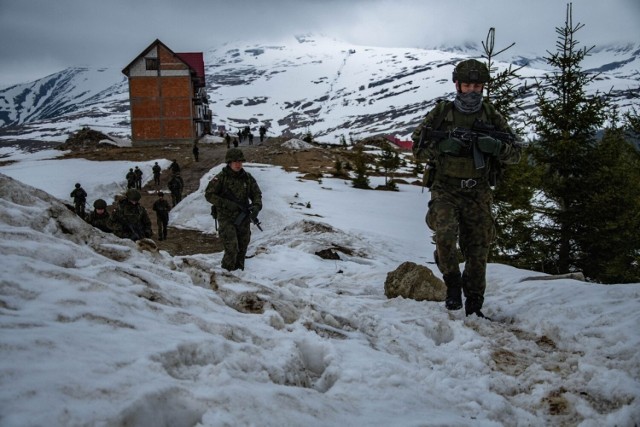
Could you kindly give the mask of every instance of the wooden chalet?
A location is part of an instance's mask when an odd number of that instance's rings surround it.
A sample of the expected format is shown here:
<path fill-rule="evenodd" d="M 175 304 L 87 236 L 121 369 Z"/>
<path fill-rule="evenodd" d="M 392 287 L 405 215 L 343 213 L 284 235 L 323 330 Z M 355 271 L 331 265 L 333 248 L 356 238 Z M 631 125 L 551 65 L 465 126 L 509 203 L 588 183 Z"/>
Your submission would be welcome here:
<path fill-rule="evenodd" d="M 211 113 L 206 92 L 204 60 L 202 52 L 192 53 L 175 53 L 159 40 L 156 40 L 121 71 L 128 77 L 129 87 L 132 144 L 136 146 L 172 143 L 193 143 L 206 134 L 211 133 Z"/>

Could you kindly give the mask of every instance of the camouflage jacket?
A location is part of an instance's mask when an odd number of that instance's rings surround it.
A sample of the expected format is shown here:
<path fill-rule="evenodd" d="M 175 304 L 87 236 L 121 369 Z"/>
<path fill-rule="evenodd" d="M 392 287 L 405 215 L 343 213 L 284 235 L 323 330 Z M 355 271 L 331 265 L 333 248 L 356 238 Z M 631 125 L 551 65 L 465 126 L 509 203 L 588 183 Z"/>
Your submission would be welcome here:
<path fill-rule="evenodd" d="M 146 209 L 139 204 L 134 204 L 125 199 L 119 203 L 112 213 L 110 223 L 114 232 L 118 237 L 125 238 L 130 238 L 133 240 L 137 240 L 141 238 L 152 236 L 151 222 L 147 213 Z"/>
<path fill-rule="evenodd" d="M 262 193 L 254 177 L 243 169 L 238 172 L 234 172 L 229 166 L 225 166 L 209 183 L 205 191 L 205 197 L 207 201 L 214 205 L 217 210 L 217 217 L 219 221 L 234 221 L 242 211 L 250 205 L 254 206 L 259 212 L 262 208 Z"/>
<path fill-rule="evenodd" d="M 94 210 L 85 218 L 86 222 L 95 227 L 103 231 L 108 233 L 112 232 L 110 220 L 110 216 L 106 210 L 101 214 L 99 214 Z"/>
<path fill-rule="evenodd" d="M 413 152 L 415 160 L 419 162 L 426 162 L 436 169 L 436 177 L 451 174 L 446 171 L 455 170 L 468 170 L 467 176 L 454 176 L 458 178 L 474 178 L 487 177 L 491 173 L 505 165 L 519 163 L 521 155 L 521 147 L 517 144 L 510 144 L 504 143 L 499 155 L 488 162 L 488 167 L 478 170 L 473 165 L 472 151 L 465 152 L 461 157 L 455 157 L 438 151 L 438 141 L 432 140 L 425 140 L 423 147 L 419 146 L 421 133 L 423 128 L 431 128 L 438 131 L 450 131 L 456 128 L 462 128 L 471 129 L 475 120 L 479 119 L 488 124 L 495 126 L 497 131 L 514 134 L 504 118 L 491 103 L 484 100 L 480 112 L 469 114 L 457 112 L 450 101 L 440 101 L 427 115 L 422 122 L 414 131 L 412 135 L 413 145 Z"/>
<path fill-rule="evenodd" d="M 161 217 L 167 215 L 171 208 L 167 200 L 163 199 L 159 199 L 154 202 L 154 203 L 152 207 L 153 211 L 155 211 L 157 215 L 157 216 Z"/>

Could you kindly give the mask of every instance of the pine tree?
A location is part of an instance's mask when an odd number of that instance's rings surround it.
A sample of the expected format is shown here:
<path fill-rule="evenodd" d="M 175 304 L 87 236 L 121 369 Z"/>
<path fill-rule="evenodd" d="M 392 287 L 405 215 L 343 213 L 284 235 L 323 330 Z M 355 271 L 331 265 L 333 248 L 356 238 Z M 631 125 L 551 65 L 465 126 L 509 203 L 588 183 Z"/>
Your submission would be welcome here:
<path fill-rule="evenodd" d="M 532 234 L 532 238 L 537 240 L 537 244 L 545 247 L 545 257 L 538 261 L 545 272 L 566 273 L 578 268 L 577 259 L 589 250 L 581 245 L 580 233 L 585 233 L 583 221 L 585 203 L 595 189 L 584 186 L 589 174 L 593 173 L 593 151 L 596 146 L 596 131 L 601 128 L 606 118 L 607 98 L 597 93 L 591 97 L 586 94 L 585 89 L 597 76 L 583 71 L 580 64 L 593 48 L 578 49 L 574 34 L 582 28 L 582 24 L 573 25 L 571 4 L 567 4 L 565 26 L 556 28 L 558 36 L 557 51 L 545 59 L 556 71 L 543 77 L 538 84 L 536 103 L 540 114 L 532 119 L 539 139 L 533 146 L 533 157 L 536 163 L 544 168 L 541 183 L 541 196 L 535 198 L 539 224 Z"/>
<path fill-rule="evenodd" d="M 356 177 L 353 180 L 352 184 L 354 188 L 365 189 L 370 189 L 369 180 L 367 173 L 367 164 L 362 145 L 360 144 L 355 146 L 355 156 L 354 160 Z"/>
<path fill-rule="evenodd" d="M 398 188 L 394 185 L 389 185 L 389 175 L 399 168 L 400 164 L 400 158 L 398 153 L 393 149 L 389 143 L 385 142 L 381 148 L 381 152 L 377 160 L 378 164 L 384 171 L 385 183 L 385 187 L 393 189 Z"/>
<path fill-rule="evenodd" d="M 533 248 L 531 238 L 534 216 L 534 212 L 531 203 L 537 183 L 537 174 L 533 165 L 527 161 L 528 153 L 526 148 L 523 153 L 523 159 L 518 165 L 511 165 L 505 169 L 495 189 L 493 209 L 496 225 L 496 238 L 489 257 L 491 262 L 501 262 L 524 268 L 530 268 L 538 250 Z M 499 73 L 494 65 L 494 57 L 510 48 L 514 44 L 495 52 L 495 29 L 491 27 L 483 44 L 485 58 L 492 77 L 485 87 L 485 95 L 502 115 L 510 122 L 513 129 L 517 134 L 526 123 L 522 120 L 515 122 L 512 117 L 522 109 L 524 97 L 528 90 L 526 85 L 521 86 L 517 83 L 520 79 L 518 72 L 522 67 L 514 68 L 510 66 Z M 513 126 L 514 122 L 520 126 Z"/>
<path fill-rule="evenodd" d="M 583 271 L 586 276 L 603 283 L 627 283 L 640 281 L 640 154 L 630 142 L 625 139 L 624 129 L 620 127 L 613 127 L 606 130 L 602 139 L 589 154 L 590 173 L 585 177 L 584 186 L 589 190 L 578 211 L 578 223 L 580 227 L 576 237 L 576 245 L 580 250 L 576 258 L 576 266 Z"/>

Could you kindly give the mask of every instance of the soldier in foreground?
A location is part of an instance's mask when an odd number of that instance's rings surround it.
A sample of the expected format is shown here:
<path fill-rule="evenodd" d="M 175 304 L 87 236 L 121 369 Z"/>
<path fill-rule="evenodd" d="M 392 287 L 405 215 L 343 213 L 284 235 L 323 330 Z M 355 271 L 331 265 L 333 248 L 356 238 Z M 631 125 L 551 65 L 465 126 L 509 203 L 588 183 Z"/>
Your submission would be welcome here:
<path fill-rule="evenodd" d="M 412 136 L 414 142 L 413 151 L 416 161 L 427 161 L 431 196 L 426 217 L 427 226 L 433 230 L 436 244 L 435 261 L 443 276 L 447 289 L 445 307 L 450 310 L 462 309 L 462 293 L 465 297 L 465 314 L 485 317 L 481 310 L 483 305 L 486 285 L 486 267 L 490 246 L 495 236 L 495 227 L 491 209 L 493 197 L 491 188 L 504 165 L 517 163 L 520 159 L 521 151 L 514 135 L 506 121 L 489 101 L 483 100 L 483 88 L 490 78 L 489 70 L 482 62 L 473 59 L 461 61 L 454 69 L 453 78 L 457 93 L 454 101 L 439 102 L 428 114 Z M 460 272 L 457 243 L 465 260 L 464 272 Z"/>
<path fill-rule="evenodd" d="M 262 208 L 262 193 L 254 177 L 243 169 L 243 163 L 245 159 L 243 152 L 237 148 L 232 148 L 227 151 L 225 159 L 227 164 L 209 183 L 205 192 L 205 199 L 212 204 L 219 224 L 218 232 L 223 243 L 224 253 L 221 265 L 224 269 L 231 271 L 239 269 L 244 270 L 246 254 L 251 236 L 250 223 L 254 220 L 257 224 L 257 217 Z"/>
<path fill-rule="evenodd" d="M 140 191 L 133 189 L 128 189 L 126 193 L 126 198 L 118 202 L 111 216 L 111 226 L 117 236 L 123 238 L 128 238 L 134 241 L 144 238 L 148 238 L 152 236 L 151 223 L 147 212 L 145 208 L 139 204 L 141 197 Z"/>

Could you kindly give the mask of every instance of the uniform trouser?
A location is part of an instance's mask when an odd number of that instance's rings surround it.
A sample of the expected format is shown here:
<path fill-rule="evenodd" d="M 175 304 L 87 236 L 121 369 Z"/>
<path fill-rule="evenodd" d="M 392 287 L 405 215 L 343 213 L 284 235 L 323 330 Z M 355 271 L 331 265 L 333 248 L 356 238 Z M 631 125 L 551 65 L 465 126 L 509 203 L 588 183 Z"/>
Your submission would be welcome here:
<path fill-rule="evenodd" d="M 486 285 L 486 263 L 491 244 L 495 236 L 495 225 L 491 211 L 492 193 L 488 185 L 482 184 L 470 189 L 451 188 L 441 185 L 435 185 L 431 191 L 431 199 L 426 217 L 426 221 L 429 228 L 434 231 L 439 269 L 444 276 L 460 277 L 460 270 L 457 246 L 458 243 L 465 262 L 462 274 L 462 289 L 468 302 L 473 301 L 473 308 L 478 310 L 482 307 Z"/>
<path fill-rule="evenodd" d="M 157 185 L 161 184 L 160 183 L 160 174 L 154 174 L 154 183 Z"/>
<path fill-rule="evenodd" d="M 167 235 L 168 217 L 168 213 L 164 213 L 162 214 L 157 214 L 157 221 L 158 235 L 160 239 L 166 239 Z"/>
<path fill-rule="evenodd" d="M 172 204 L 174 208 L 179 202 L 180 202 L 182 197 L 180 192 L 172 192 L 171 194 L 172 200 Z"/>
<path fill-rule="evenodd" d="M 238 269 L 244 269 L 244 265 L 247 249 L 251 238 L 250 223 L 248 220 L 237 226 L 234 225 L 232 220 L 224 220 L 220 219 L 218 232 L 223 244 L 224 252 L 221 267 L 230 271 Z"/>

